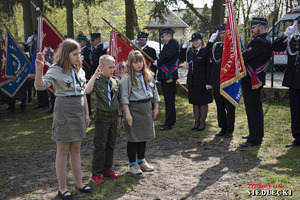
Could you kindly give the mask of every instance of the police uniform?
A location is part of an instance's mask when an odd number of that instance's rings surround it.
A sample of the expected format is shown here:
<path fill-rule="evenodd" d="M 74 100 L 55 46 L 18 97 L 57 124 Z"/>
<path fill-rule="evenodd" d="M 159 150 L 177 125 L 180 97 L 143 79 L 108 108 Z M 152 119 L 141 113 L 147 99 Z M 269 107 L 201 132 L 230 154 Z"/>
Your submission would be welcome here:
<path fill-rule="evenodd" d="M 110 172 L 113 164 L 113 157 L 114 149 L 116 141 L 117 133 L 117 121 L 118 117 L 119 97 L 119 80 L 115 77 L 106 78 L 101 74 L 96 78 L 93 89 L 96 97 L 96 109 L 95 124 L 94 141 L 94 146 L 92 166 L 92 172 L 93 176 L 100 176 L 101 174 Z"/>
<path fill-rule="evenodd" d="M 207 60 L 209 53 L 208 49 L 211 48 L 208 46 L 213 44 L 211 42 L 207 47 L 203 48 L 199 47 L 198 49 L 192 48 L 188 50 L 185 48 L 181 48 L 179 56 L 180 60 L 185 61 L 189 64 L 189 68 L 187 76 L 187 83 L 189 91 L 188 95 L 189 103 L 196 105 L 205 105 L 213 102 L 211 92 L 205 88 L 208 83 L 208 69 Z M 202 39 L 201 33 L 193 33 L 191 41 L 197 39 Z"/>
<path fill-rule="evenodd" d="M 142 50 L 154 60 L 157 60 L 156 52 L 154 48 L 150 47 L 146 44 L 146 45 L 140 47 Z M 137 36 L 138 39 L 147 39 L 149 34 L 148 33 L 140 32 L 139 32 Z M 153 76 L 156 77 L 156 75 L 157 67 L 153 65 L 153 62 L 151 62 L 151 64 L 149 68 L 155 75 Z M 145 58 L 147 59 L 146 56 Z"/>
<path fill-rule="evenodd" d="M 178 64 L 179 48 L 179 44 L 175 39 L 171 38 L 164 46 L 160 54 L 160 56 L 157 62 L 158 69 L 157 80 L 161 82 L 164 97 L 165 105 L 165 119 L 164 126 L 161 130 L 167 130 L 171 128 L 175 124 L 176 120 L 175 100 L 176 88 L 176 81 L 178 78 L 178 71 L 175 64 Z M 161 35 L 168 33 L 173 34 L 174 32 L 171 28 L 161 29 Z M 170 71 L 173 67 L 174 71 Z"/>
<path fill-rule="evenodd" d="M 261 98 L 261 92 L 262 86 L 255 89 L 252 88 L 251 79 L 249 73 L 241 80 L 241 81 L 245 106 L 248 122 L 249 131 L 249 135 L 246 143 L 240 145 L 244 147 L 250 146 L 257 145 L 261 144 L 264 133 L 264 125 L 263 112 Z M 270 59 L 272 55 L 270 38 L 267 33 L 263 33 L 252 40 L 247 47 L 243 53 L 243 56 L 245 64 L 251 66 L 253 70 L 255 70 L 267 63 Z M 251 26 L 263 25 L 267 25 L 267 21 L 262 18 L 252 18 Z M 265 79 L 266 73 L 263 71 L 257 75 L 257 76 L 263 86 L 265 83 Z"/>
<path fill-rule="evenodd" d="M 100 43 L 99 44 L 95 46 L 92 50 L 90 54 L 90 62 L 91 66 L 90 71 L 90 75 L 92 76 L 97 68 L 99 64 L 99 59 L 102 55 L 106 54 L 106 50 L 103 49 L 103 45 L 104 44 Z M 101 36 L 101 34 L 99 33 L 91 33 L 91 40 L 102 37 Z"/>
<path fill-rule="evenodd" d="M 231 136 L 234 130 L 235 114 L 235 106 L 227 100 L 224 96 L 220 94 L 220 73 L 222 61 L 222 58 L 224 42 L 223 41 L 221 42 L 216 42 L 212 47 L 210 53 L 211 68 L 209 84 L 213 86 L 213 94 L 217 108 L 217 115 L 218 125 L 221 129 L 221 131 L 220 132 L 215 135 L 217 136 L 223 136 L 227 137 Z M 226 24 L 221 24 L 218 29 L 220 33 L 225 32 L 226 26 Z M 207 46 L 209 46 L 210 42 L 209 42 Z"/>
<path fill-rule="evenodd" d="M 282 85 L 288 87 L 289 87 L 290 102 L 291 118 L 291 124 L 292 134 L 295 140 L 293 145 L 287 145 L 286 147 L 297 145 L 300 145 L 300 58 L 299 54 L 300 46 L 300 35 L 291 35 L 286 39 L 282 36 L 276 39 L 272 46 L 272 49 L 279 52 L 287 50 L 288 57 L 288 61 L 284 76 Z"/>

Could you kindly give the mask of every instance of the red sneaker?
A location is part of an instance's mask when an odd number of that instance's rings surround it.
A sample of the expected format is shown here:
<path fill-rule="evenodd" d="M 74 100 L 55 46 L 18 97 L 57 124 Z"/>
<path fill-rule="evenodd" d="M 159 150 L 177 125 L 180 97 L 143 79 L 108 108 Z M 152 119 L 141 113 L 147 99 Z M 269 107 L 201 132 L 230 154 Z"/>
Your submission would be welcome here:
<path fill-rule="evenodd" d="M 103 172 L 102 177 L 107 177 L 115 179 L 119 178 L 119 175 L 114 172 L 115 171 L 111 171 L 108 173 L 104 173 Z"/>
<path fill-rule="evenodd" d="M 104 182 L 101 176 L 92 176 L 91 179 L 92 182 L 96 183 L 100 183 Z"/>

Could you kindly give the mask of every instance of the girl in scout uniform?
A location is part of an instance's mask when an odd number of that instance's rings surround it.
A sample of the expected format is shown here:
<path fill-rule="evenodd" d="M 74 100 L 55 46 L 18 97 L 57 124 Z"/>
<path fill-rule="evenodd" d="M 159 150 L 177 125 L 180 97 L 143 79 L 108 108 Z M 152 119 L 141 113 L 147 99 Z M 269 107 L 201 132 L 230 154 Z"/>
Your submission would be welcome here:
<path fill-rule="evenodd" d="M 62 199 L 73 199 L 73 197 L 67 188 L 66 179 L 68 153 L 70 153 L 70 163 L 76 186 L 82 192 L 88 193 L 92 192 L 92 188 L 87 186 L 82 183 L 80 150 L 81 142 L 86 136 L 86 128 L 89 124 L 89 115 L 85 92 L 85 74 L 81 67 L 80 52 L 80 45 L 75 40 L 69 39 L 65 39 L 60 45 L 54 56 L 54 64 L 50 66 L 46 74 L 43 77 L 43 68 L 44 66 L 42 53 L 38 53 L 35 63 L 36 67 L 35 86 L 36 90 L 44 90 L 53 85 L 55 92 L 56 99 L 54 108 L 52 130 L 52 140 L 56 142 L 57 146 L 56 163 L 56 171 L 59 187 L 58 196 Z"/>
<path fill-rule="evenodd" d="M 143 56 L 139 51 L 135 50 L 129 53 L 124 76 L 120 83 L 120 103 L 123 107 L 125 120 L 123 120 L 123 127 L 127 137 L 127 152 L 129 160 L 130 171 L 134 174 L 140 174 L 144 171 L 150 171 L 154 170 L 154 167 L 148 164 L 145 159 L 146 141 L 150 140 L 155 138 L 155 133 L 153 121 L 156 117 L 158 113 L 158 106 L 159 98 L 156 85 L 151 71 L 146 68 L 146 64 Z M 151 107 L 153 102 L 153 108 Z"/>

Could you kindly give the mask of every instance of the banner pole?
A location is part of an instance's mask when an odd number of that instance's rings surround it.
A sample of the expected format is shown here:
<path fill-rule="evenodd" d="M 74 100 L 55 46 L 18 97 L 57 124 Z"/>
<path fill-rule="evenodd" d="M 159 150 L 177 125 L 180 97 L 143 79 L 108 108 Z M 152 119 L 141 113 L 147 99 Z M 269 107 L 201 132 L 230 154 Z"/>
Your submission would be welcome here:
<path fill-rule="evenodd" d="M 150 56 L 141 49 L 135 44 L 126 36 L 123 34 L 116 28 L 110 23 L 105 19 L 102 16 L 102 18 L 107 24 L 113 28 L 113 30 L 117 31 L 126 41 L 132 45 L 144 55 L 149 61 L 153 63 L 154 61 Z M 188 91 L 189 90 L 180 83 L 178 82 L 180 81 L 176 80 L 177 84 L 179 84 L 187 93 Z"/>

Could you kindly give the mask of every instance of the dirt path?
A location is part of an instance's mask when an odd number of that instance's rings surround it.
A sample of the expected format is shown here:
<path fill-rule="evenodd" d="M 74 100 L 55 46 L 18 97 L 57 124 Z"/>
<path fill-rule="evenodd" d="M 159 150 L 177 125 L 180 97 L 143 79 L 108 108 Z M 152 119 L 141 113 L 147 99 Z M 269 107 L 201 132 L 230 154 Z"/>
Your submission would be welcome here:
<path fill-rule="evenodd" d="M 242 191 L 246 194 L 246 186 L 248 180 L 244 179 L 247 174 L 251 174 L 259 162 L 258 160 L 253 160 L 245 165 L 244 151 L 238 148 L 234 148 L 231 139 L 221 141 L 220 139 L 207 140 L 178 138 L 177 136 L 164 136 L 147 143 L 146 157 L 149 163 L 155 166 L 154 172 L 143 173 L 139 180 L 135 189 L 110 199 L 219 199 L 241 199 L 234 191 Z M 0 173 L 1 177 L 0 188 L 1 199 L 55 199 L 57 192 L 57 183 L 54 164 L 55 160 L 55 150 L 50 150 L 46 152 L 40 152 L 30 157 L 20 158 L 9 158 L 5 160 L 1 160 L 0 167 Z M 129 168 L 124 164 L 128 163 L 126 151 L 126 143 L 124 135 L 121 135 L 118 140 L 115 152 L 115 162 L 118 163 L 115 169 L 120 175 L 128 173 Z M 82 163 L 89 161 L 92 156 L 92 143 L 84 142 L 82 146 Z M 87 169 L 83 169 L 84 182 L 88 182 L 91 172 Z M 69 169 L 68 180 L 71 190 L 74 185 L 71 178 L 71 174 Z"/>

